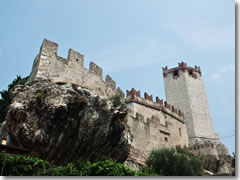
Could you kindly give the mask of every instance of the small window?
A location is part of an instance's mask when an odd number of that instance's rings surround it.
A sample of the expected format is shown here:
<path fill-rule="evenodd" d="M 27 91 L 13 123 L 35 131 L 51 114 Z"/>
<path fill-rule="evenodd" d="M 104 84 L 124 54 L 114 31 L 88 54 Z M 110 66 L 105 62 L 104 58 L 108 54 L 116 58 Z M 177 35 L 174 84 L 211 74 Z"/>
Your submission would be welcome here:
<path fill-rule="evenodd" d="M 80 60 L 76 59 L 76 63 L 77 62 Z"/>
<path fill-rule="evenodd" d="M 173 76 L 178 76 L 179 74 L 178 75 L 178 70 L 177 70 L 173 72 Z"/>
<path fill-rule="evenodd" d="M 181 128 L 179 128 L 179 135 L 181 138 L 182 135 Z"/>
<path fill-rule="evenodd" d="M 168 142 L 168 138 L 166 137 L 164 137 L 165 142 Z"/>

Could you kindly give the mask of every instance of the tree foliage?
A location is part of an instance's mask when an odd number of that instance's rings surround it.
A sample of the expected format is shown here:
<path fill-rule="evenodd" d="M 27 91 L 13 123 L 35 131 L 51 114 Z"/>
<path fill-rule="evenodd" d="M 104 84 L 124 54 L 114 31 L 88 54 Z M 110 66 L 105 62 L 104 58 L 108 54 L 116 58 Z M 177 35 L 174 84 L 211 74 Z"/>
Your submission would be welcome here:
<path fill-rule="evenodd" d="M 28 77 L 23 78 L 19 75 L 17 75 L 17 77 L 8 85 L 8 89 L 6 90 L 4 90 L 0 91 L 1 98 L 0 101 L 0 123 L 4 121 L 8 110 L 9 105 L 10 105 L 12 100 L 10 96 L 10 91 L 14 86 L 18 84 L 23 85 L 26 83 Z"/>
<path fill-rule="evenodd" d="M 200 176 L 202 171 L 202 166 L 201 161 L 188 152 L 186 150 L 179 147 L 175 147 L 177 148 L 164 148 L 152 151 L 146 162 L 148 168 L 152 169 L 154 173 L 160 174 L 164 176 Z"/>
<path fill-rule="evenodd" d="M 46 161 L 42 160 L 38 158 L 31 157 L 29 156 L 25 157 L 21 155 L 17 155 L 11 156 L 1 152 L 0 159 L 0 166 L 3 173 L 2 175 L 5 176 L 38 176 L 47 174 L 48 170 L 50 167 L 50 163 Z"/>
<path fill-rule="evenodd" d="M 112 160 L 103 160 L 105 161 L 100 161 L 93 163 L 88 162 L 80 169 L 81 175 L 86 176 L 133 176 L 137 173 L 135 171 L 127 167 L 122 164 L 116 162 Z"/>
<path fill-rule="evenodd" d="M 89 162 L 79 161 L 74 164 L 70 163 L 65 166 L 53 166 L 48 162 L 38 158 L 29 156 L 25 157 L 21 155 L 9 155 L 5 153 L 1 152 L 0 155 L 0 166 L 4 176 L 152 176 L 157 175 L 147 168 L 142 169 L 141 171 L 137 172 L 129 168 L 124 165 L 112 160 L 106 160 L 98 161 L 93 163 Z"/>

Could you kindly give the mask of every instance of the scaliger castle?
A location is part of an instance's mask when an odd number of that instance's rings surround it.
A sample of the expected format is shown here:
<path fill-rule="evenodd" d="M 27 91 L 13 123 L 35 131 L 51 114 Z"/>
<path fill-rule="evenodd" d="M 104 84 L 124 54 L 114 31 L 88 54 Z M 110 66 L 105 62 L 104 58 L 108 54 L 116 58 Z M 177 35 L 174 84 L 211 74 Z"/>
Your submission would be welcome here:
<path fill-rule="evenodd" d="M 95 94 L 103 98 L 107 98 L 117 94 L 124 95 L 128 109 L 128 118 L 127 125 L 133 135 L 133 139 L 131 143 L 131 148 L 129 156 L 125 164 L 133 167 L 139 165 L 143 164 L 148 155 L 151 150 L 163 147 L 173 147 L 177 145 L 186 146 L 193 154 L 202 155 L 214 155 L 218 156 L 216 146 L 220 142 L 218 136 L 214 133 L 206 95 L 201 71 L 199 66 L 190 67 L 184 62 L 178 63 L 177 67 L 169 69 L 167 66 L 162 68 L 163 73 L 166 97 L 166 101 L 158 97 L 154 100 L 152 95 L 150 95 L 145 92 L 142 98 L 141 93 L 133 88 L 124 94 L 119 87 L 116 89 L 116 83 L 108 74 L 103 81 L 102 76 L 103 70 L 91 61 L 89 66 L 89 70 L 84 67 L 84 56 L 81 54 L 71 49 L 69 50 L 67 60 L 57 55 L 58 45 L 52 41 L 44 40 L 39 52 L 34 61 L 32 71 L 29 78 L 29 82 L 42 78 L 54 83 L 71 83 L 86 87 Z"/>

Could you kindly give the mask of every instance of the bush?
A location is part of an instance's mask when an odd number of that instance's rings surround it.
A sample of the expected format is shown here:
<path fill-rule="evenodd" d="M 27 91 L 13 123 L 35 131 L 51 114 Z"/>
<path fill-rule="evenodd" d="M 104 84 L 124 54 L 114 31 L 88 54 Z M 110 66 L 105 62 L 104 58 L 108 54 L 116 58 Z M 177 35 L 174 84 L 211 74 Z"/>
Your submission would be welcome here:
<path fill-rule="evenodd" d="M 11 103 L 12 100 L 10 96 L 10 91 L 14 86 L 18 84 L 23 85 L 25 85 L 26 82 L 28 77 L 22 78 L 21 76 L 17 76 L 17 78 L 12 81 L 13 82 L 8 85 L 8 90 L 4 90 L 0 91 L 1 98 L 0 101 L 0 123 L 4 121 L 5 121 L 6 113 L 7 115 L 8 108 Z"/>
<path fill-rule="evenodd" d="M 52 176 L 79 176 L 81 175 L 80 171 L 75 168 L 72 163 L 69 163 L 67 166 L 63 167 L 64 166 L 52 167 L 48 169 L 48 171 L 43 175 Z"/>
<path fill-rule="evenodd" d="M 141 171 L 136 172 L 136 176 L 162 176 L 159 174 L 157 174 L 153 172 L 153 170 L 147 167 L 143 167 L 139 170 Z"/>
<path fill-rule="evenodd" d="M 150 155 L 146 162 L 147 166 L 155 173 L 160 174 L 164 176 L 200 176 L 202 171 L 202 166 L 201 161 L 185 150 L 178 147 L 176 148 L 164 148 L 156 150 L 153 150 Z"/>
<path fill-rule="evenodd" d="M 38 93 L 37 91 L 35 95 L 36 97 L 37 103 L 40 104 L 44 101 L 44 93 L 42 91 L 38 91 Z"/>
<path fill-rule="evenodd" d="M 112 160 L 108 160 L 100 161 L 94 163 L 86 162 L 80 162 L 75 166 L 71 163 L 65 166 L 52 166 L 49 162 L 42 160 L 38 158 L 27 156 L 27 157 L 20 155 L 9 155 L 1 152 L 0 157 L 0 166 L 4 176 L 132 176 L 137 175 L 135 171 L 123 165 Z"/>
<path fill-rule="evenodd" d="M 116 162 L 112 160 L 103 160 L 105 161 L 100 161 L 93 163 L 87 162 L 84 166 L 80 165 L 81 169 L 78 170 L 80 171 L 82 176 L 133 176 L 137 173 L 135 171 L 127 167 L 122 164 Z"/>
<path fill-rule="evenodd" d="M 116 107 L 120 106 L 122 110 L 123 109 L 126 108 L 126 105 L 124 101 L 124 97 L 120 96 L 122 95 L 117 94 L 113 96 L 109 99 L 112 101 L 114 107 Z"/>
<path fill-rule="evenodd" d="M 31 157 L 29 156 L 25 157 L 21 155 L 17 155 L 11 156 L 1 152 L 0 161 L 0 166 L 3 173 L 2 175 L 5 176 L 39 176 L 47 174 L 47 172 L 50 166 L 50 163 L 46 161 L 42 160 L 38 158 Z"/>
<path fill-rule="evenodd" d="M 0 164 L 1 170 L 3 176 L 160 176 L 151 169 L 147 167 L 143 167 L 139 172 L 137 172 L 129 168 L 122 164 L 116 162 L 112 160 L 104 160 L 93 163 L 89 162 L 79 161 L 74 165 L 71 163 L 65 166 L 53 166 L 48 162 L 38 158 L 34 157 L 27 156 L 27 157 L 20 155 L 10 155 L 0 152 Z"/>

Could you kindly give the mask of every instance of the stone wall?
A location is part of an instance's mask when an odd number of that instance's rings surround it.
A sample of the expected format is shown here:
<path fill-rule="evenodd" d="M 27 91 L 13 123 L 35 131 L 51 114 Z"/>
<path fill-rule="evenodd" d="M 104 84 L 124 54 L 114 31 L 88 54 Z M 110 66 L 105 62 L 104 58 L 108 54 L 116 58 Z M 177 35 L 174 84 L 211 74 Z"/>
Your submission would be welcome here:
<path fill-rule="evenodd" d="M 208 105 L 207 99 L 200 69 L 200 67 L 195 66 L 195 68 L 188 67 L 187 64 L 182 62 L 177 68 L 168 69 L 167 67 L 163 68 L 163 72 L 165 88 L 165 92 L 167 101 L 172 104 L 176 107 L 181 109 L 184 113 L 185 120 L 187 124 L 190 141 L 190 146 L 194 145 L 194 138 L 200 138 L 204 137 L 211 138 L 215 139 L 216 137 L 213 128 L 209 110 Z"/>
<path fill-rule="evenodd" d="M 200 144 L 202 145 L 197 145 L 189 147 L 188 148 L 189 151 L 193 154 L 197 156 L 200 156 L 213 155 L 217 157 L 218 155 L 216 147 L 217 149 L 217 145 L 215 144 Z"/>
<path fill-rule="evenodd" d="M 109 75 L 106 76 L 105 81 L 102 80 L 102 76 L 103 72 L 102 68 L 92 62 L 91 62 L 89 66 L 89 71 L 84 66 L 84 56 L 78 52 L 71 49 L 69 49 L 68 55 L 67 59 L 61 57 L 57 55 L 58 46 L 59 45 L 51 41 L 45 39 L 42 44 L 40 49 L 40 53 L 36 57 L 33 64 L 32 71 L 29 78 L 29 83 L 37 79 L 41 78 L 46 79 L 54 83 L 70 83 L 79 85 L 83 87 L 87 87 L 89 89 L 93 92 L 102 97 L 111 97 L 117 93 L 115 92 L 122 93 L 120 87 L 116 92 L 116 84 Z"/>
<path fill-rule="evenodd" d="M 163 100 L 161 100 L 157 97 L 157 102 L 152 102 L 152 97 L 145 93 L 145 98 L 141 98 L 140 91 L 133 89 L 131 91 L 127 91 L 127 106 L 129 110 L 128 115 L 128 120 L 127 124 L 130 128 L 133 135 L 133 140 L 131 146 L 130 154 L 125 164 L 135 169 L 138 169 L 139 165 L 143 165 L 150 152 L 154 149 L 165 147 L 173 147 L 177 145 L 184 146 L 188 146 L 188 136 L 186 124 L 185 125 L 184 120 L 183 113 L 177 109 L 173 107 L 166 102 L 163 105 Z"/>

